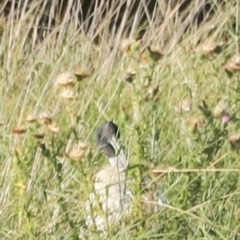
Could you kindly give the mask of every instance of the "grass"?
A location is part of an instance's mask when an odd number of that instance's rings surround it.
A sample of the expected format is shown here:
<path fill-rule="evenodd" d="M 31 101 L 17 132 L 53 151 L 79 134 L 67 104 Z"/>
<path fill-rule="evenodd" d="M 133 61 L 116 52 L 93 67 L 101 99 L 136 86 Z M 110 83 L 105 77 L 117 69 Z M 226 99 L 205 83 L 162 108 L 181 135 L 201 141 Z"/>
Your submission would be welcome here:
<path fill-rule="evenodd" d="M 146 169 L 158 169 L 159 174 L 165 174 L 157 179 L 164 185 L 164 191 L 170 204 L 159 214 L 148 214 L 136 207 L 133 212 L 132 216 L 109 230 L 107 239 L 240 239 L 240 203 L 239 153 L 238 149 L 239 133 L 239 73 L 226 72 L 223 67 L 233 55 L 239 53 L 239 10 L 237 1 L 211 2 L 215 12 L 213 16 L 207 12 L 201 23 L 196 23 L 196 17 L 193 13 L 199 10 L 206 2 L 188 5 L 179 13 L 181 4 L 171 7 L 162 5 L 155 9 L 155 16 L 161 12 L 162 21 L 157 18 L 149 19 L 138 50 L 136 43 L 130 44 L 130 50 L 121 51 L 119 46 L 127 33 L 120 30 L 115 34 L 111 34 L 111 13 L 102 19 L 96 18 L 91 24 L 88 34 L 84 34 L 81 28 L 77 32 L 75 18 L 70 18 L 67 11 L 65 22 L 56 27 L 41 41 L 37 41 L 37 35 L 32 31 L 36 25 L 34 12 L 31 8 L 20 16 L 17 22 L 10 13 L 8 20 L 1 16 L 0 73 L 1 84 L 0 123 L 1 140 L 0 145 L 0 239 L 79 239 L 101 239 L 99 233 L 94 231 L 82 233 L 86 216 L 85 204 L 92 189 L 93 176 L 107 161 L 95 146 L 95 133 L 97 126 L 110 119 L 119 125 L 121 132 L 121 139 L 129 153 L 131 165 L 141 164 Z M 151 58 L 144 62 L 138 60 L 141 53 L 153 55 L 145 52 L 146 46 L 155 46 L 164 54 L 157 62 Z M 56 86 L 59 74 L 69 72 L 70 78 L 76 85 L 68 88 L 67 95 L 62 96 L 63 87 Z M 135 15 L 137 29 L 125 20 L 121 22 L 135 37 L 139 28 L 144 28 L 144 24 L 140 23 Z M 232 121 L 224 124 L 220 120 L 221 100 Z M 136 169 L 129 172 L 138 180 L 149 173 Z M 70 154 L 72 147 L 81 140 L 82 144 L 75 155 Z M 48 113 L 50 120 L 43 114 L 40 120 L 48 122 L 44 124 L 33 119 L 44 113 Z M 215 47 L 221 44 L 221 51 L 213 52 L 211 46 Z M 33 116 L 32 122 L 26 121 L 29 115 Z M 87 72 L 89 76 L 78 81 Z M 143 6 L 140 3 L 138 15 Z M 96 44 L 96 34 L 100 35 Z M 71 75 L 74 70 L 77 76 Z"/>

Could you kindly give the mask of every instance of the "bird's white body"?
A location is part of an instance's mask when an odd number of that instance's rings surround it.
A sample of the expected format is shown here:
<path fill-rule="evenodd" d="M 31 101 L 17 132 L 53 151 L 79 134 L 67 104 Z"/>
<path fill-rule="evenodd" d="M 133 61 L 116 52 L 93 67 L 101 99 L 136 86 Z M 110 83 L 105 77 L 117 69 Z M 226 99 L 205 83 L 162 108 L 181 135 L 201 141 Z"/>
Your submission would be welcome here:
<path fill-rule="evenodd" d="M 87 221 L 87 226 L 96 225 L 97 229 L 102 231 L 106 230 L 106 226 L 114 225 L 120 221 L 123 216 L 128 216 L 131 212 L 132 200 L 132 196 L 130 192 L 127 187 L 128 183 L 127 174 L 127 168 L 128 164 L 126 163 L 127 159 L 125 154 L 122 150 L 119 155 L 116 157 L 109 158 L 109 164 L 102 169 L 95 175 L 94 188 L 95 192 L 90 194 L 90 200 L 88 204 L 88 212 L 91 208 L 93 216 L 88 216 Z M 98 214 L 96 214 L 96 210 L 98 207 Z M 122 165 L 118 163 L 124 162 L 125 163 Z"/>
<path fill-rule="evenodd" d="M 96 175 L 95 183 L 94 185 L 95 191 L 98 197 L 99 202 L 103 211 L 107 214 L 108 218 L 108 222 L 111 224 L 115 223 L 119 221 L 123 215 L 129 214 L 131 211 L 131 198 L 129 192 L 127 188 L 127 175 L 125 169 L 117 168 L 117 166 L 107 166 L 99 171 Z"/>

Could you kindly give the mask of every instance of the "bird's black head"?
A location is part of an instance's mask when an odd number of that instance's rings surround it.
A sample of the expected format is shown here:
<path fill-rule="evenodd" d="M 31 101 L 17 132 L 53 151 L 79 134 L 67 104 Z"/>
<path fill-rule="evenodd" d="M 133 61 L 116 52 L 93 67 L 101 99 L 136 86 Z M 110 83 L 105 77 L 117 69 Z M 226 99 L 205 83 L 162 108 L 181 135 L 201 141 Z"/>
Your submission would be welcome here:
<path fill-rule="evenodd" d="M 115 150 L 111 143 L 110 143 L 112 138 L 119 138 L 120 136 L 119 130 L 117 125 L 110 121 L 108 122 L 106 122 L 98 128 L 96 136 L 96 140 L 97 144 L 102 151 L 109 157 L 114 157 L 116 154 Z"/>

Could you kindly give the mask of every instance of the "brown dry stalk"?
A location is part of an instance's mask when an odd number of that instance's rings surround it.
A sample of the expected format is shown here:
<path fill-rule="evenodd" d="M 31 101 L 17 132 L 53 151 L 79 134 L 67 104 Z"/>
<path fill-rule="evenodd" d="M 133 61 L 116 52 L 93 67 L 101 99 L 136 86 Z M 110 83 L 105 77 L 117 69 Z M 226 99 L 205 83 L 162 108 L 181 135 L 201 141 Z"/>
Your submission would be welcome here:
<path fill-rule="evenodd" d="M 212 169 L 207 168 L 203 169 L 179 169 L 173 168 L 169 168 L 167 169 L 160 169 L 152 170 L 151 172 L 155 174 L 160 173 L 158 174 L 167 173 L 185 173 L 198 172 L 196 173 L 201 172 L 240 172 L 240 169 L 225 169 L 221 168 L 217 169 L 218 168 Z"/>

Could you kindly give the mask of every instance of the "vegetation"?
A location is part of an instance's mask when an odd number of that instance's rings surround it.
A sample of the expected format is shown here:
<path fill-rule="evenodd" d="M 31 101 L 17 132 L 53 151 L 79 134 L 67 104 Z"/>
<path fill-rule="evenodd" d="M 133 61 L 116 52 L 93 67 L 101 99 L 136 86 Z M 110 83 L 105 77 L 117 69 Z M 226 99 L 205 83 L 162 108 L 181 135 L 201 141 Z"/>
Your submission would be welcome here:
<path fill-rule="evenodd" d="M 106 162 L 106 157 L 95 147 L 95 133 L 97 126 L 110 119 L 120 125 L 121 139 L 129 153 L 131 166 L 144 166 L 129 171 L 136 181 L 149 174 L 158 182 L 164 185 L 164 193 L 170 203 L 159 213 L 149 214 L 136 207 L 131 217 L 122 221 L 118 226 L 110 227 L 105 239 L 240 239 L 240 163 L 239 158 L 240 136 L 240 87 L 239 76 L 240 66 L 239 43 L 239 1 L 180 1 L 161 1 L 148 13 L 142 0 L 133 15 L 122 15 L 117 26 L 113 23 L 121 6 L 128 1 L 120 0 L 106 13 L 104 4 L 98 8 L 100 18 L 93 18 L 87 30 L 76 24 L 79 8 L 74 11 L 66 11 L 62 21 L 48 29 L 43 38 L 39 34 L 40 26 L 37 21 L 43 12 L 37 12 L 34 0 L 30 8 L 10 10 L 5 16 L 1 11 L 0 20 L 0 78 L 1 82 L 0 127 L 1 136 L 0 149 L 0 239 L 97 239 L 104 238 L 95 230 L 88 231 L 84 226 L 86 217 L 85 204 L 92 189 L 93 176 Z M 145 11 L 145 21 L 140 16 Z M 136 197 L 141 193 L 135 188 Z"/>

